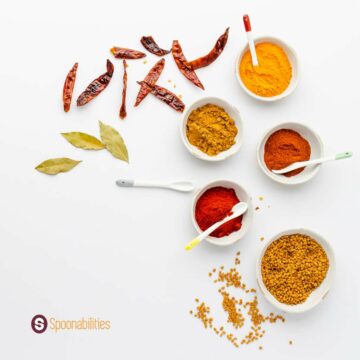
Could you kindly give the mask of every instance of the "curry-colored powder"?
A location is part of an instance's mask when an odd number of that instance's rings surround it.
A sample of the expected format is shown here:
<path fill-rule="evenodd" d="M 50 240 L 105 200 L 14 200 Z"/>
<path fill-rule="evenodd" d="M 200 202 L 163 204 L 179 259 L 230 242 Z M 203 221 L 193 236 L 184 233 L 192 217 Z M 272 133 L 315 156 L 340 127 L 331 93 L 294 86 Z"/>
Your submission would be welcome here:
<path fill-rule="evenodd" d="M 187 122 L 186 131 L 187 137 L 190 143 L 198 148 L 203 152 L 211 156 L 214 156 L 228 149 L 235 144 L 235 138 L 238 132 L 237 128 L 233 119 L 228 115 L 224 109 L 216 105 L 211 104 L 207 104 L 192 111 L 189 116 Z"/>
<path fill-rule="evenodd" d="M 270 136 L 266 142 L 264 152 L 264 161 L 269 170 L 278 170 L 286 167 L 295 162 L 310 160 L 311 150 L 310 143 L 298 133 L 296 131 L 288 129 L 281 129 L 276 131 Z M 303 171 L 305 168 L 300 168 L 283 174 L 284 176 L 289 177 L 296 175 Z"/>
<path fill-rule="evenodd" d="M 287 88 L 290 82 L 292 75 L 292 67 L 286 54 L 282 48 L 274 44 L 267 42 L 256 44 L 256 52 L 259 64 L 259 66 L 253 67 L 250 51 L 248 50 L 243 56 L 240 63 L 240 76 L 246 88 L 257 95 L 264 97 L 271 97 L 276 96 L 284 92 Z"/>

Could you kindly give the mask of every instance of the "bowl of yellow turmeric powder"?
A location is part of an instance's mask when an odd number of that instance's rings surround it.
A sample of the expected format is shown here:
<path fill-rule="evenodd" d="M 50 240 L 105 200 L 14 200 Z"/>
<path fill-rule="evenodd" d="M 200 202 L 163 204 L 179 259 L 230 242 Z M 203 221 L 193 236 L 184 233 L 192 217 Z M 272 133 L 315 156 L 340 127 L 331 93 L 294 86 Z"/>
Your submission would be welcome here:
<path fill-rule="evenodd" d="M 279 100 L 288 96 L 295 90 L 298 82 L 298 58 L 294 50 L 282 40 L 272 37 L 259 37 L 254 40 L 259 65 L 254 67 L 252 61 L 248 45 L 243 48 L 238 57 L 236 63 L 236 75 L 239 82 L 244 91 L 252 97 L 259 100 L 269 102 Z"/>
<path fill-rule="evenodd" d="M 241 147 L 243 135 L 243 126 L 239 111 L 225 100 L 215 97 L 204 97 L 191 104 L 183 115 L 181 127 L 181 138 L 187 150 L 196 157 L 208 161 L 221 161 L 235 154 Z"/>

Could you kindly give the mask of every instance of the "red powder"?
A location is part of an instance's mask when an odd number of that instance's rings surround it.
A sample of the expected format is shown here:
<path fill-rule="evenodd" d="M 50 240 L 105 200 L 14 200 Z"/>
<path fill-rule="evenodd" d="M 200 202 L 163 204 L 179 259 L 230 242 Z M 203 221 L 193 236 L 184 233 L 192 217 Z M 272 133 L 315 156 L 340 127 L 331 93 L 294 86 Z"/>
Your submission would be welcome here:
<path fill-rule="evenodd" d="M 195 212 L 195 218 L 201 230 L 205 230 L 215 223 L 223 219 L 230 214 L 234 205 L 240 202 L 234 190 L 229 188 L 219 187 L 213 187 L 204 192 L 196 203 Z M 242 215 L 224 224 L 213 232 L 210 235 L 218 238 L 226 236 L 240 229 L 242 224 Z"/>

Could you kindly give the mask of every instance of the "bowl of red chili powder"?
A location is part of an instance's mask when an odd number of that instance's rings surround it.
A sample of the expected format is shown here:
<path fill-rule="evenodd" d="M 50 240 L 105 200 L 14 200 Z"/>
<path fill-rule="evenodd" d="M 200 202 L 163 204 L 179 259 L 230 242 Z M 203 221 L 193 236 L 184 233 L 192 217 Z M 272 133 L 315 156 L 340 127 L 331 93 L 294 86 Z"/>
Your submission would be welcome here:
<path fill-rule="evenodd" d="M 245 214 L 226 223 L 217 229 L 209 236 L 205 240 L 212 244 L 220 246 L 228 246 L 240 240 L 247 232 L 252 222 L 253 214 L 253 209 L 250 195 L 242 186 L 235 182 L 227 180 L 218 180 L 209 183 L 202 188 L 194 197 L 192 209 L 192 215 L 193 223 L 197 232 L 200 233 L 215 223 L 221 220 L 225 217 L 229 215 L 234 205 L 242 201 L 248 203 L 248 209 Z"/>
<path fill-rule="evenodd" d="M 295 162 L 306 161 L 312 159 L 318 158 L 323 156 L 323 144 L 320 138 L 314 130 L 304 124 L 293 122 L 282 123 L 272 128 L 265 133 L 258 145 L 257 154 L 258 163 L 263 172 L 274 181 L 284 184 L 294 185 L 304 183 L 308 181 L 316 175 L 322 165 L 310 166 L 292 171 L 281 175 L 273 173 L 272 170 L 278 170 L 286 167 Z"/>

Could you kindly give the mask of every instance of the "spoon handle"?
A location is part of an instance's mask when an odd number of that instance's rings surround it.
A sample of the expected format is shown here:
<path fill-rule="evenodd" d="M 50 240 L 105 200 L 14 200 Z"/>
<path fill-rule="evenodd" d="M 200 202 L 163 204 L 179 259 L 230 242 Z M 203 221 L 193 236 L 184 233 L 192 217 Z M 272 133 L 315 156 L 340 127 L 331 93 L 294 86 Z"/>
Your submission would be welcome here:
<path fill-rule="evenodd" d="M 117 179 L 116 184 L 120 187 L 137 187 L 156 188 L 160 188 L 173 190 L 181 192 L 190 192 L 194 190 L 194 185 L 189 181 L 178 181 L 170 183 L 165 183 L 149 181 L 141 181 L 130 179 Z"/>
<path fill-rule="evenodd" d="M 343 159 L 348 158 L 352 156 L 352 152 L 346 152 L 338 154 L 335 156 L 335 160 Z"/>
<path fill-rule="evenodd" d="M 185 246 L 185 250 L 191 250 L 195 247 L 203 240 L 215 230 L 222 225 L 227 222 L 241 215 L 245 212 L 247 208 L 246 208 L 241 211 L 236 212 L 226 217 L 222 220 L 214 224 L 204 231 L 191 241 Z"/>
<path fill-rule="evenodd" d="M 134 185 L 132 186 L 139 187 L 148 187 L 165 188 L 169 188 L 169 186 L 167 184 L 154 182 L 146 181 L 134 181 Z"/>
<path fill-rule="evenodd" d="M 313 165 L 322 163 L 330 161 L 343 159 L 348 158 L 352 156 L 352 153 L 350 152 L 343 152 L 345 153 L 340 153 L 332 156 L 328 156 L 316 159 L 306 161 L 302 162 L 299 162 L 299 168 L 303 166 Z"/>
<path fill-rule="evenodd" d="M 298 162 L 292 164 L 282 169 L 278 170 L 273 170 L 271 171 L 277 174 L 283 174 L 287 172 L 295 170 L 306 166 L 319 164 L 324 163 L 330 161 L 343 159 L 348 158 L 352 156 L 352 152 L 343 152 L 345 153 L 340 153 L 335 155 L 314 159 L 306 161 Z"/>

